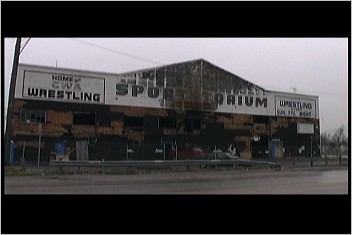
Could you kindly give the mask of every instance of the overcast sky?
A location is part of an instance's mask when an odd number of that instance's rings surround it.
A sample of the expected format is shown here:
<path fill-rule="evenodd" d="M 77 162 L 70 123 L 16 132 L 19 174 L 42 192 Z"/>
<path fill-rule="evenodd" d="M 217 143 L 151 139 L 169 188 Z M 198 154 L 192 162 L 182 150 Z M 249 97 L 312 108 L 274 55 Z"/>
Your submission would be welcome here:
<path fill-rule="evenodd" d="M 348 128 L 348 38 L 342 38 L 81 38 L 77 39 L 69 38 L 32 38 L 20 55 L 20 63 L 59 67 L 104 72 L 119 73 L 164 65 L 202 58 L 224 69 L 266 89 L 290 92 L 295 88 L 297 93 L 315 95 L 319 96 L 321 132 L 334 132 L 341 124 Z M 15 39 L 5 38 L 5 106 L 7 107 L 7 99 L 12 66 Z M 28 40 L 24 37 L 22 44 Z"/>

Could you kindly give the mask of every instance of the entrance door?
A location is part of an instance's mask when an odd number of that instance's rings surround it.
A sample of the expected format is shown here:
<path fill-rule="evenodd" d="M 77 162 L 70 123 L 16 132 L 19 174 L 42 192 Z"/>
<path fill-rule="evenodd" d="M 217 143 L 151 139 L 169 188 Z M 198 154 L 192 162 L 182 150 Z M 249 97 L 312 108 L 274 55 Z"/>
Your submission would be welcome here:
<path fill-rule="evenodd" d="M 261 139 L 254 141 L 253 139 L 251 142 L 252 154 L 252 158 L 265 158 L 269 157 L 268 153 L 265 151 L 268 150 L 268 139 L 266 138 L 259 138 Z"/>
<path fill-rule="evenodd" d="M 273 139 L 273 140 L 269 142 L 269 149 L 270 155 L 271 157 L 276 159 L 279 158 L 283 158 L 283 142 L 277 139 Z"/>
<path fill-rule="evenodd" d="M 87 161 L 89 160 L 88 155 L 88 141 L 76 141 L 76 159 L 79 160 L 83 161 Z"/>

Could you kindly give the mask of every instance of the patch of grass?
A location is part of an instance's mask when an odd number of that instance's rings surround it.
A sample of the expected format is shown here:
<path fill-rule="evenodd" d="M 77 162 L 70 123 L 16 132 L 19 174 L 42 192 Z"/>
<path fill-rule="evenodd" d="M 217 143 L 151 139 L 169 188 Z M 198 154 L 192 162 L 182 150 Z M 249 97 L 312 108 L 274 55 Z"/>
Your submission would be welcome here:
<path fill-rule="evenodd" d="M 41 175 L 42 171 L 41 169 L 37 170 L 37 168 L 30 167 L 12 166 L 5 166 L 4 172 L 5 176 L 8 175 L 15 175 L 13 176 L 19 175 L 17 176 L 24 175 Z"/>

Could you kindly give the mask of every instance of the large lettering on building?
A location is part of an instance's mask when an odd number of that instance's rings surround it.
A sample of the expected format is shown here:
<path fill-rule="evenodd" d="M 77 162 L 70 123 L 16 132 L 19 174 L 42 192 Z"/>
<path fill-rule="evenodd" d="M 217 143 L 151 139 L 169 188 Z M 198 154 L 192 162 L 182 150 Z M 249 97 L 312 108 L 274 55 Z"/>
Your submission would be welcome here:
<path fill-rule="evenodd" d="M 275 115 L 275 108 L 274 95 L 257 86 L 215 66 L 203 60 L 197 60 L 184 63 L 175 64 L 147 70 L 128 73 L 119 75 L 113 79 L 106 79 L 106 104 L 162 108 L 182 110 L 233 113 L 244 113 L 258 115 Z"/>
<path fill-rule="evenodd" d="M 194 87 L 194 89 L 182 89 L 178 86 L 170 85 L 157 86 L 151 82 L 135 79 L 130 79 L 123 77 L 119 77 L 111 81 L 106 80 L 106 103 L 112 105 L 122 105 L 148 107 L 193 110 L 232 113 L 246 113 L 258 115 L 274 115 L 274 97 L 272 93 L 247 89 L 241 89 L 237 91 L 216 91 L 216 89 L 204 91 L 201 87 Z M 113 87 L 114 93 L 110 92 Z M 192 106 L 189 104 L 195 104 Z"/>
<path fill-rule="evenodd" d="M 182 64 L 168 66 L 155 69 L 117 75 L 82 71 L 76 71 L 61 69 L 47 68 L 25 65 L 19 69 L 16 87 L 16 97 L 28 99 L 93 104 L 118 105 L 127 106 L 171 109 L 180 110 L 228 113 L 237 113 L 268 116 L 278 116 L 312 118 L 318 118 L 318 97 L 287 93 L 268 91 L 232 74 L 222 70 L 208 63 L 191 62 Z"/>
<path fill-rule="evenodd" d="M 71 102 L 104 104 L 104 79 L 72 75 L 57 73 L 38 72 L 30 71 L 24 71 L 22 96 L 26 98 L 43 100 L 66 101 Z"/>
<path fill-rule="evenodd" d="M 285 96 L 279 95 L 275 97 L 276 108 L 276 112 L 275 115 L 278 116 L 294 117 L 313 118 L 318 118 L 316 105 L 316 100 L 312 99 L 304 98 L 305 97 Z"/>

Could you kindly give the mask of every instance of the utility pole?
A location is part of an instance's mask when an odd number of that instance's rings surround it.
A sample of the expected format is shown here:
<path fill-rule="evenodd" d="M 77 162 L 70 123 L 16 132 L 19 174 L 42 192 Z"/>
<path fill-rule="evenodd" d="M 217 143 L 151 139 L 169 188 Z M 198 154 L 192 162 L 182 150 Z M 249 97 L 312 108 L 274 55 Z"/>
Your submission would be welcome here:
<path fill-rule="evenodd" d="M 39 123 L 38 130 L 38 135 L 39 135 L 38 139 L 39 137 L 38 142 L 38 160 L 37 169 L 39 172 L 40 161 L 41 145 L 41 135 L 42 123 Z"/>
<path fill-rule="evenodd" d="M 313 159 L 312 144 L 312 140 L 313 136 L 311 134 L 310 139 L 310 155 L 311 153 L 310 160 L 310 167 L 313 167 Z"/>
<path fill-rule="evenodd" d="M 6 123 L 5 142 L 5 152 L 4 161 L 5 165 L 8 165 L 10 160 L 10 146 L 12 131 L 13 112 L 14 98 L 15 89 L 19 59 L 19 58 L 21 43 L 21 39 L 19 36 L 16 41 L 15 49 L 14 54 L 13 64 L 11 77 L 9 94 L 8 101 L 8 106 Z"/>

